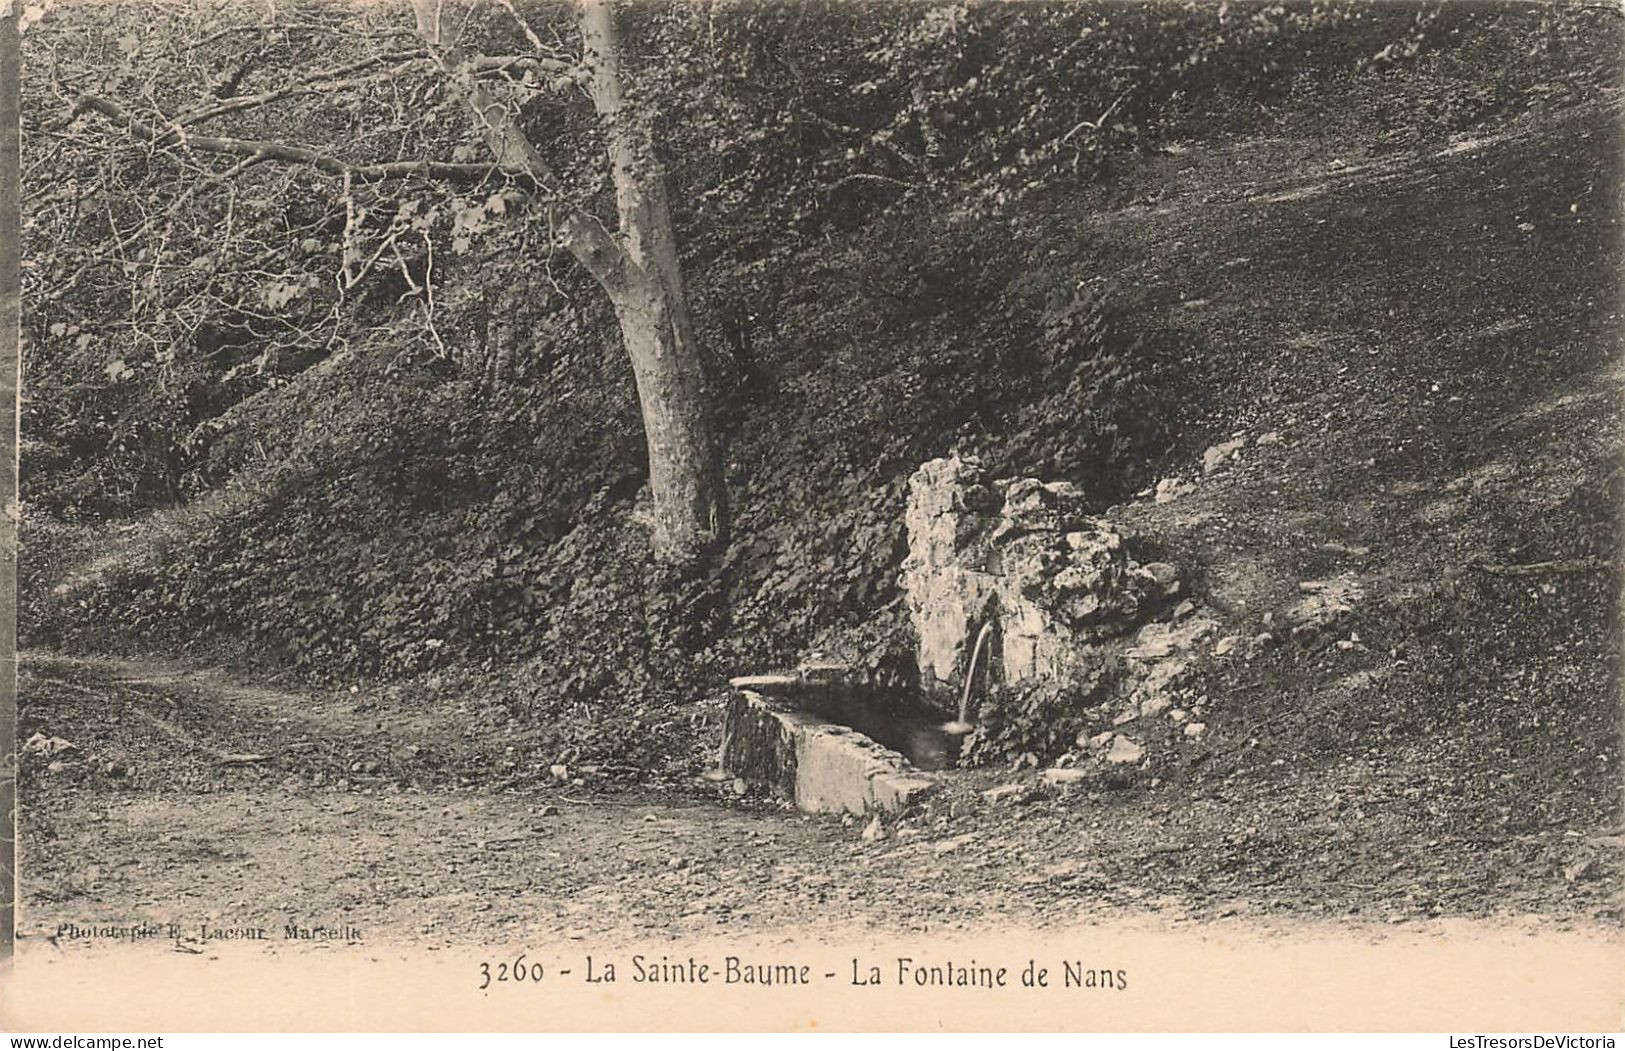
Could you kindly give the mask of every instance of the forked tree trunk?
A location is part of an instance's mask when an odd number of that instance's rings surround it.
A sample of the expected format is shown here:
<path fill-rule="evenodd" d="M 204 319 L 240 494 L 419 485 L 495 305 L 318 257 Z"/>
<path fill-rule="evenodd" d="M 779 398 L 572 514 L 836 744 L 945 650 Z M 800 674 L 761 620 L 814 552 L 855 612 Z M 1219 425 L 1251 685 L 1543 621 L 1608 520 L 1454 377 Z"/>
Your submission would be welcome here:
<path fill-rule="evenodd" d="M 555 197 L 544 207 L 557 240 L 596 278 L 612 302 L 638 391 L 648 450 L 654 553 L 663 561 L 683 565 L 702 559 L 726 540 L 727 516 L 725 491 L 716 459 L 710 406 L 681 279 L 663 172 L 654 150 L 647 117 L 626 103 L 620 76 L 614 12 L 608 0 L 580 0 L 580 24 L 593 104 L 604 126 L 619 216 L 618 230 L 611 235 L 594 216 Z M 439 0 L 414 0 L 420 35 L 465 96 L 479 132 L 501 165 L 529 172 L 540 186 L 556 189 L 552 171 L 519 126 L 506 102 L 477 79 L 474 60 L 442 36 Z"/>

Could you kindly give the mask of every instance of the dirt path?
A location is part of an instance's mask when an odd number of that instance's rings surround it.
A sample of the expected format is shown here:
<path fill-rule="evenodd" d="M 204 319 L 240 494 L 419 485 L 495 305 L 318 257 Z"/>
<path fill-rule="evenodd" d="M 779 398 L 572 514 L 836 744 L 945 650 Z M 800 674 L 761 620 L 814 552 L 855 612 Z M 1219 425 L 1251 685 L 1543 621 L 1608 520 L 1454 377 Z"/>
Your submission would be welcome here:
<path fill-rule="evenodd" d="M 352 926 L 364 940 L 433 945 L 759 934 L 814 926 L 823 934 L 976 932 L 1007 924 L 1035 927 L 1141 920 L 1163 926 L 1233 917 L 1285 924 L 1331 920 L 1342 926 L 1433 922 L 1461 915 L 1613 924 L 1621 912 L 1611 877 L 1621 839 L 1558 828 L 1501 835 L 1431 834 L 1407 813 L 1374 814 L 1357 836 L 1323 802 L 1354 784 L 1380 797 L 1387 774 L 1357 766 L 1306 772 L 1290 791 L 1151 791 L 1098 802 L 1038 794 L 1023 805 L 988 805 L 979 794 L 998 775 L 961 773 L 930 808 L 868 843 L 855 825 L 792 814 L 767 801 L 723 806 L 677 792 L 598 794 L 577 786 L 465 787 L 458 763 L 430 764 L 428 742 L 443 742 L 447 720 L 234 683 L 219 672 L 36 655 L 23 662 L 23 738 L 41 733 L 76 745 L 54 757 L 24 756 L 23 938 L 52 938 L 64 924 L 179 924 L 178 952 L 196 951 L 200 927 Z M 1590 867 L 1584 879 L 1564 880 L 1563 870 L 1579 862 Z"/>

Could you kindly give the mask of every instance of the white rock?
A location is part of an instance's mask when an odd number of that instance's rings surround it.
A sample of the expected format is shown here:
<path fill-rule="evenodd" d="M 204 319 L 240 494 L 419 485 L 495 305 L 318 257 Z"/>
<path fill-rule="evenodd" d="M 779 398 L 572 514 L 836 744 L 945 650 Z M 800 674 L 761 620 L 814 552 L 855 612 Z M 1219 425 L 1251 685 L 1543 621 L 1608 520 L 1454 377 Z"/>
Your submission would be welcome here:
<path fill-rule="evenodd" d="M 1199 722 L 1193 722 L 1186 725 L 1184 729 L 1185 735 L 1189 737 L 1197 737 L 1206 731 L 1206 724 Z"/>
<path fill-rule="evenodd" d="M 1584 858 L 1564 867 L 1564 876 L 1567 882 L 1577 882 L 1591 878 L 1596 872 L 1596 858 Z"/>
<path fill-rule="evenodd" d="M 1145 751 L 1141 745 L 1128 737 L 1118 735 L 1113 741 L 1111 749 L 1106 756 L 1106 761 L 1115 764 L 1132 764 L 1137 763 L 1144 757 Z"/>
<path fill-rule="evenodd" d="M 1236 457 L 1246 440 L 1242 438 L 1236 438 L 1210 447 L 1202 454 L 1202 465 L 1204 473 L 1210 473 L 1226 461 Z"/>
<path fill-rule="evenodd" d="M 40 755 L 52 755 L 71 750 L 77 750 L 77 746 L 64 739 L 35 732 L 26 742 L 23 746 L 23 752 Z"/>
<path fill-rule="evenodd" d="M 1188 482 L 1184 482 L 1177 478 L 1163 478 L 1157 485 L 1153 499 L 1159 504 L 1167 504 L 1173 500 L 1177 500 L 1192 489 Z"/>
<path fill-rule="evenodd" d="M 1153 562 L 1142 567 L 1158 585 L 1168 585 L 1178 579 L 1178 569 L 1168 562 Z"/>

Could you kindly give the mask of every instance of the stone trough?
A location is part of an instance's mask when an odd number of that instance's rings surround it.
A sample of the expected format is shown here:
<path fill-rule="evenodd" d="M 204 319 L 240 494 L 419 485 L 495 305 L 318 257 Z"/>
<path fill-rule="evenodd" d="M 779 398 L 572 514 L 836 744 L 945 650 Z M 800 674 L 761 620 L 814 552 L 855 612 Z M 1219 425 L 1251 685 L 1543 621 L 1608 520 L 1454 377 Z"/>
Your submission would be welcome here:
<path fill-rule="evenodd" d="M 736 677 L 724 721 L 720 766 L 752 787 L 791 799 L 800 810 L 811 813 L 896 813 L 934 789 L 936 781 L 901 754 L 866 735 L 802 706 L 833 687 L 811 682 L 803 675 Z"/>

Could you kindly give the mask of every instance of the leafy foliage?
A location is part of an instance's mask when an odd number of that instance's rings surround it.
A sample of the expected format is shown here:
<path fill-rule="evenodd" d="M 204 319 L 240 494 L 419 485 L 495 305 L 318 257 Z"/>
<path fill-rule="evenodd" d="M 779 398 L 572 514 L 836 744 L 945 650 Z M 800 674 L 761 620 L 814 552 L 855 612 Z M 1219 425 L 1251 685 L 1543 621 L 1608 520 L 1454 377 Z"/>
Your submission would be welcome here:
<path fill-rule="evenodd" d="M 1047 763 L 1074 747 L 1074 739 L 1087 725 L 1085 710 L 1098 702 L 1108 679 L 1107 672 L 1098 669 L 1092 680 L 1063 685 L 1050 682 L 1029 682 L 997 685 L 987 691 L 976 710 L 976 728 L 965 738 L 963 757 L 971 765 L 986 765 L 1031 757 L 1029 761 Z"/>

